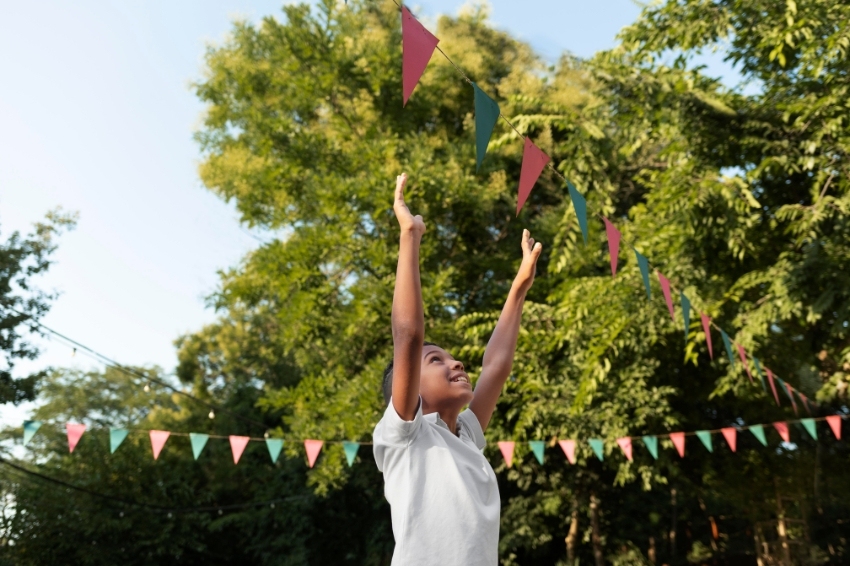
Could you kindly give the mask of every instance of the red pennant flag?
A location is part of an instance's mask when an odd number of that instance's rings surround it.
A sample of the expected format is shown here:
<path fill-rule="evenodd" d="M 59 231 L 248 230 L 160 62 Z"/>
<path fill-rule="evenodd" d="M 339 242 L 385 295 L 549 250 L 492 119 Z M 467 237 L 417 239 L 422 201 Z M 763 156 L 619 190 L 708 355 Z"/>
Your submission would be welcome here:
<path fill-rule="evenodd" d="M 787 422 L 776 422 L 772 424 L 777 431 L 784 442 L 790 442 L 790 434 Z"/>
<path fill-rule="evenodd" d="M 604 220 L 607 235 L 610 257 L 612 276 L 616 276 L 617 269 L 618 257 L 621 238 L 621 233 L 608 219 L 603 217 L 603 222 Z"/>
<path fill-rule="evenodd" d="M 796 402 L 794 395 L 794 389 L 785 381 L 785 387 L 792 404 L 792 407 L 796 417 L 798 414 L 798 410 Z"/>
<path fill-rule="evenodd" d="M 250 439 L 250 437 L 230 435 L 229 438 L 230 443 L 234 462 L 234 464 L 238 464 L 240 458 Z"/>
<path fill-rule="evenodd" d="M 78 424 L 66 423 L 66 429 L 69 448 L 69 452 L 72 454 L 86 428 L 86 424 Z"/>
<path fill-rule="evenodd" d="M 664 297 L 669 311 L 672 319 L 675 321 L 674 309 L 672 301 L 670 287 L 670 281 L 659 272 L 657 272 Z"/>
<path fill-rule="evenodd" d="M 685 432 L 676 432 L 669 435 L 675 446 L 680 456 L 680 457 L 684 457 L 685 451 Z"/>
<path fill-rule="evenodd" d="M 807 414 L 811 415 L 811 411 L 809 406 L 807 397 L 803 394 L 799 392 L 797 392 L 802 401 L 807 412 Z"/>
<path fill-rule="evenodd" d="M 571 465 L 576 463 L 575 453 L 576 442 L 573 440 L 561 440 L 559 444 L 566 456 Z"/>
<path fill-rule="evenodd" d="M 825 418 L 837 440 L 841 440 L 841 417 L 837 415 L 828 416 Z"/>
<path fill-rule="evenodd" d="M 701 317 L 702 325 L 706 339 L 708 350 L 710 355 L 710 359 L 714 360 L 713 359 L 713 353 L 712 340 L 710 330 L 711 318 L 707 315 L 701 312 Z"/>
<path fill-rule="evenodd" d="M 632 439 L 629 437 L 624 437 L 622 438 L 618 438 L 617 441 L 618 444 L 623 451 L 625 455 L 630 462 L 633 461 L 632 448 Z"/>
<path fill-rule="evenodd" d="M 406 104 L 424 72 L 437 45 L 439 40 L 417 21 L 407 8 L 402 6 L 401 12 L 402 20 L 403 60 L 403 106 Z"/>
<path fill-rule="evenodd" d="M 723 435 L 729 445 L 732 452 L 736 452 L 737 429 L 733 427 L 729 427 L 721 429 Z"/>
<path fill-rule="evenodd" d="M 307 454 L 309 467 L 312 468 L 316 461 L 323 446 L 323 440 L 308 440 L 310 439 L 304 441 L 305 450 Z"/>
<path fill-rule="evenodd" d="M 777 405 L 780 405 L 780 403 L 778 395 L 775 384 L 774 377 L 772 372 L 769 368 L 765 368 L 767 375 L 769 379 L 770 386 L 774 395 Z"/>
<path fill-rule="evenodd" d="M 746 371 L 748 376 L 751 383 L 753 383 L 753 379 L 752 375 L 747 359 L 747 355 L 744 348 L 740 345 L 736 343 L 735 346 L 736 346 L 742 363 Z"/>
<path fill-rule="evenodd" d="M 149 431 L 150 439 L 154 458 L 156 461 L 170 435 L 170 431 L 152 430 Z"/>
<path fill-rule="evenodd" d="M 520 176 L 516 214 L 518 216 L 540 175 L 545 167 L 551 159 L 528 138 L 525 138 L 523 157 Z"/>
<path fill-rule="evenodd" d="M 498 441 L 498 446 L 505 460 L 507 467 L 511 469 L 515 446 L 515 441 Z"/>

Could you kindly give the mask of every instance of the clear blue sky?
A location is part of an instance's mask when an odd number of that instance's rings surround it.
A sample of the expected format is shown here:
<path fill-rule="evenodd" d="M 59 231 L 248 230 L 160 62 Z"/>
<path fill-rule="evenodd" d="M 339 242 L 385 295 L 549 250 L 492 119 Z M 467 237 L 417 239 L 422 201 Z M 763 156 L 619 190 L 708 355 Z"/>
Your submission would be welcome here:
<path fill-rule="evenodd" d="M 0 19 L 0 125 L 0 237 L 4 240 L 12 230 L 24 230 L 58 205 L 80 214 L 78 229 L 62 237 L 55 264 L 39 285 L 62 292 L 44 323 L 126 364 L 157 364 L 171 371 L 177 362 L 172 340 L 213 320 L 215 314 L 204 306 L 204 297 L 217 286 L 217 271 L 233 266 L 259 242 L 238 224 L 234 210 L 201 187 L 196 171 L 199 154 L 192 137 L 203 111 L 188 85 L 201 76 L 205 45 L 223 40 L 236 16 L 255 21 L 268 14 L 280 14 L 281 1 L 257 0 L 82 0 L 72 1 L 4 2 Z M 565 49 L 583 57 L 614 45 L 615 33 L 638 16 L 639 8 L 630 0 L 579 2 L 572 0 L 492 0 L 492 22 L 529 42 L 548 59 L 554 59 Z M 19 365 L 21 372 L 50 365 L 89 368 L 98 366 L 58 344 L 40 341 L 44 352 L 37 362 Z M 440 13 L 455 13 L 465 3 L 457 0 L 426 0 L 413 5 L 416 13 L 430 19 Z M 0 420 L 17 419 L 25 409 L 0 408 Z"/>

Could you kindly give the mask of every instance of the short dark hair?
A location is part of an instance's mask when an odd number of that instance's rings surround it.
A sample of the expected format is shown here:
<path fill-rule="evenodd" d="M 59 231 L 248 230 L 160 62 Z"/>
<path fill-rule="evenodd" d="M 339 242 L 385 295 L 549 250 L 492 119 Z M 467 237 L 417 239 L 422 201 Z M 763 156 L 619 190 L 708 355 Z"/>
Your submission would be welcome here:
<path fill-rule="evenodd" d="M 391 358 L 383 373 L 382 389 L 385 403 L 389 403 L 392 395 L 393 367 L 395 361 Z M 425 341 L 422 346 L 437 346 L 437 344 Z"/>

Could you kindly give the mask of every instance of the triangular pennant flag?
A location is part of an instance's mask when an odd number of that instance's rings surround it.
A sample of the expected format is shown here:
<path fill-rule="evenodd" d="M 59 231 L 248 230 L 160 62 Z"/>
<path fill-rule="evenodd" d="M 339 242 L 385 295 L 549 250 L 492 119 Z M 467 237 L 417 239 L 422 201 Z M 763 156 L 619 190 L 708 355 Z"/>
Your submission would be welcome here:
<path fill-rule="evenodd" d="M 752 374 L 748 363 L 746 351 L 745 351 L 744 347 L 736 343 L 737 350 L 739 354 L 740 359 L 745 369 L 751 383 L 753 382 Z"/>
<path fill-rule="evenodd" d="M 323 440 L 318 440 L 309 439 L 304 441 L 305 448 L 308 459 L 309 468 L 313 468 L 321 450 L 323 445 Z"/>
<path fill-rule="evenodd" d="M 195 433 L 190 433 L 190 439 L 194 460 L 198 460 L 201 453 L 207 443 L 209 438 L 209 434 Z"/>
<path fill-rule="evenodd" d="M 439 40 L 417 21 L 406 7 L 402 6 L 401 10 L 402 22 L 403 63 L 403 106 L 406 104 L 424 72 L 437 45 Z"/>
<path fill-rule="evenodd" d="M 774 376 L 772 372 L 769 368 L 765 368 L 767 374 L 771 389 L 773 393 L 775 399 L 778 406 L 780 405 L 780 403 L 774 379 Z"/>
<path fill-rule="evenodd" d="M 777 431 L 784 442 L 790 442 L 790 433 L 789 428 L 787 422 L 774 422 L 773 425 Z"/>
<path fill-rule="evenodd" d="M 842 427 L 841 417 L 837 415 L 827 416 L 826 419 L 836 439 L 841 440 L 841 425 Z"/>
<path fill-rule="evenodd" d="M 782 378 L 776 378 L 780 384 L 780 388 L 784 391 L 786 395 L 789 399 L 792 405 L 795 415 L 798 415 L 798 410 L 796 405 L 796 401 L 792 392 L 792 389 L 788 383 L 781 379 Z"/>
<path fill-rule="evenodd" d="M 749 428 L 750 432 L 765 446 L 767 446 L 767 443 L 763 427 L 762 425 L 751 425 Z"/>
<path fill-rule="evenodd" d="M 515 446 L 515 441 L 501 441 L 497 443 L 502 454 L 508 468 L 512 468 L 512 464 Z"/>
<path fill-rule="evenodd" d="M 579 193 L 572 183 L 568 181 L 567 184 L 570 196 L 578 221 L 586 245 L 588 241 L 587 207 L 585 197 Z"/>
<path fill-rule="evenodd" d="M 603 440 L 599 439 L 589 439 L 589 443 L 593 451 L 599 460 L 602 461 L 604 460 L 604 444 Z"/>
<path fill-rule="evenodd" d="M 621 238 L 621 233 L 608 219 L 603 217 L 608 241 L 612 276 L 615 276 L 617 271 L 618 257 Z"/>
<path fill-rule="evenodd" d="M 166 442 L 170 435 L 170 431 L 150 430 L 149 433 L 153 454 L 155 460 L 157 460 Z"/>
<path fill-rule="evenodd" d="M 24 421 L 23 428 L 23 445 L 25 445 L 29 442 L 39 429 L 42 425 L 42 421 Z"/>
<path fill-rule="evenodd" d="M 706 339 L 707 347 L 710 355 L 710 359 L 713 360 L 713 352 L 712 339 L 710 331 L 710 327 L 711 321 L 710 317 L 704 313 L 700 313 L 702 325 Z"/>
<path fill-rule="evenodd" d="M 733 427 L 721 428 L 721 432 L 726 440 L 732 452 L 736 452 L 737 429 Z"/>
<path fill-rule="evenodd" d="M 712 436 L 710 432 L 706 430 L 701 431 L 697 431 L 696 434 L 699 439 L 710 453 L 713 453 L 713 449 Z"/>
<path fill-rule="evenodd" d="M 267 448 L 271 458 L 272 463 L 276 463 L 278 459 L 284 444 L 284 441 L 281 439 L 265 438 Z"/>
<path fill-rule="evenodd" d="M 685 338 L 686 342 L 688 338 L 690 319 L 690 302 L 683 292 L 680 292 L 680 297 L 683 314 L 684 328 Z"/>
<path fill-rule="evenodd" d="M 633 461 L 632 446 L 632 439 L 629 437 L 625 437 L 621 438 L 617 438 L 617 442 L 624 453 L 629 462 Z"/>
<path fill-rule="evenodd" d="M 521 167 L 516 214 L 518 216 L 540 175 L 545 167 L 551 159 L 528 138 L 525 138 L 522 164 Z"/>
<path fill-rule="evenodd" d="M 761 382 L 764 392 L 767 393 L 767 388 L 765 380 L 764 375 L 760 362 L 758 358 L 753 357 L 753 361 Z"/>
<path fill-rule="evenodd" d="M 815 420 L 810 418 L 807 418 L 800 421 L 803 426 L 807 431 L 813 439 L 817 440 L 818 438 L 817 430 Z"/>
<path fill-rule="evenodd" d="M 343 446 L 348 466 L 352 467 L 355 459 L 359 450 L 360 444 L 356 442 L 351 442 L 347 441 L 343 442 Z"/>
<path fill-rule="evenodd" d="M 807 397 L 803 394 L 797 390 L 797 394 L 800 398 L 804 405 L 804 407 L 809 415 L 811 415 L 811 409 L 810 409 Z"/>
<path fill-rule="evenodd" d="M 731 342 L 728 336 L 725 331 L 721 330 L 721 335 L 727 354 L 731 367 L 734 368 L 734 358 L 732 350 Z"/>
<path fill-rule="evenodd" d="M 110 428 L 110 453 L 114 454 L 117 449 L 121 445 L 128 435 L 129 431 L 126 429 Z"/>
<path fill-rule="evenodd" d="M 69 450 L 70 453 L 72 453 L 80 440 L 86 429 L 86 424 L 77 424 L 67 423 L 66 428 Z"/>
<path fill-rule="evenodd" d="M 670 433 L 670 437 L 680 456 L 680 457 L 684 457 L 685 451 L 685 432 L 676 432 L 674 433 Z"/>
<path fill-rule="evenodd" d="M 651 288 L 649 276 L 649 266 L 647 258 L 635 249 L 634 250 L 636 257 L 648 298 L 651 299 Z"/>
<path fill-rule="evenodd" d="M 675 323 L 675 317 L 670 288 L 670 283 L 668 279 L 659 272 L 657 273 L 660 283 L 665 300 L 671 317 Z"/>
<path fill-rule="evenodd" d="M 658 441 L 657 437 L 653 436 L 643 436 L 642 440 L 649 451 L 653 458 L 657 460 L 658 456 Z"/>
<path fill-rule="evenodd" d="M 500 115 L 500 110 L 497 103 L 474 83 L 472 83 L 474 94 L 476 149 L 476 153 L 477 161 L 476 170 L 480 169 L 483 160 L 494 128 Z"/>
<path fill-rule="evenodd" d="M 544 453 L 545 443 L 542 441 L 529 441 L 529 445 L 533 453 L 538 461 L 541 465 L 544 463 Z"/>
<path fill-rule="evenodd" d="M 570 464 L 576 464 L 575 452 L 576 444 L 574 440 L 563 440 L 558 442 Z"/>
<path fill-rule="evenodd" d="M 251 437 L 243 436 L 230 435 L 229 440 L 231 447 L 234 463 L 237 464 L 249 441 Z"/>

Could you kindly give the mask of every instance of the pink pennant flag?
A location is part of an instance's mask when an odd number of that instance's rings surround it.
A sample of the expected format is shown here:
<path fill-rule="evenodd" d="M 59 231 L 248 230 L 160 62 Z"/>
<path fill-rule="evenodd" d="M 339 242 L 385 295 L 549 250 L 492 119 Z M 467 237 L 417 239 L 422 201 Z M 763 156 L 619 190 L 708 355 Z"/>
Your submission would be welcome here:
<path fill-rule="evenodd" d="M 415 19 L 407 8 L 403 6 L 401 10 L 402 24 L 403 59 L 403 106 L 406 104 L 424 72 L 437 45 L 439 40 Z"/>
<path fill-rule="evenodd" d="M 576 463 L 575 453 L 576 442 L 573 440 L 561 440 L 559 444 L 566 456 L 571 465 Z"/>
<path fill-rule="evenodd" d="M 841 417 L 837 415 L 828 416 L 825 418 L 837 440 L 841 440 Z"/>
<path fill-rule="evenodd" d="M 616 276 L 617 269 L 618 257 L 621 238 L 621 233 L 608 219 L 603 217 L 603 222 L 604 220 L 607 235 L 610 257 L 612 276 Z"/>
<path fill-rule="evenodd" d="M 234 464 L 237 464 L 251 437 L 230 435 L 229 438 L 230 443 L 234 462 Z"/>
<path fill-rule="evenodd" d="M 623 451 L 625 455 L 630 462 L 633 461 L 632 448 L 632 439 L 629 437 L 624 437 L 622 438 L 618 438 L 617 441 L 618 444 Z"/>
<path fill-rule="evenodd" d="M 66 429 L 69 448 L 69 452 L 72 454 L 86 428 L 86 424 L 78 424 L 66 423 Z"/>
<path fill-rule="evenodd" d="M 515 446 L 515 441 L 498 441 L 498 446 L 505 460 L 507 467 L 511 469 Z"/>
<path fill-rule="evenodd" d="M 774 422 L 773 425 L 777 431 L 784 442 L 790 442 L 790 434 L 787 422 Z"/>
<path fill-rule="evenodd" d="M 737 428 L 732 427 L 720 429 L 729 446 L 732 452 L 736 452 Z"/>
<path fill-rule="evenodd" d="M 751 383 L 753 382 L 753 378 L 748 362 L 747 355 L 744 348 L 740 344 L 735 343 L 739 356 L 748 376 Z"/>
<path fill-rule="evenodd" d="M 780 403 L 774 380 L 774 376 L 772 372 L 769 368 L 765 368 L 767 375 L 769 379 L 770 386 L 774 395 L 777 405 L 780 405 Z"/>
<path fill-rule="evenodd" d="M 705 313 L 701 313 L 701 319 L 702 325 L 706 339 L 708 351 L 709 351 L 710 357 L 713 361 L 713 353 L 712 340 L 710 330 L 711 318 L 707 315 Z"/>
<path fill-rule="evenodd" d="M 525 138 L 523 157 L 520 176 L 516 214 L 518 216 L 540 175 L 545 167 L 551 159 L 528 138 Z"/>
<path fill-rule="evenodd" d="M 314 467 L 316 461 L 323 446 L 323 440 L 313 440 L 309 439 L 304 441 L 304 444 L 308 459 L 308 463 L 310 468 Z"/>
<path fill-rule="evenodd" d="M 676 432 L 669 435 L 675 446 L 680 456 L 680 457 L 684 457 L 685 451 L 685 432 Z"/>
<path fill-rule="evenodd" d="M 152 430 L 149 432 L 150 438 L 154 459 L 157 460 L 166 442 L 170 435 L 170 431 Z"/>
<path fill-rule="evenodd" d="M 811 411 L 809 406 L 807 397 L 803 394 L 799 392 L 798 393 L 798 394 L 803 402 L 805 408 L 807 412 L 807 414 L 811 415 Z"/>
<path fill-rule="evenodd" d="M 798 416 L 798 410 L 794 394 L 794 389 L 786 382 L 784 382 L 786 390 L 791 401 L 795 416 Z"/>
<path fill-rule="evenodd" d="M 669 280 L 665 277 L 659 272 L 657 273 L 664 297 L 669 311 L 672 319 L 673 319 L 675 323 L 675 317 L 672 299 L 671 297 L 670 284 Z"/>

